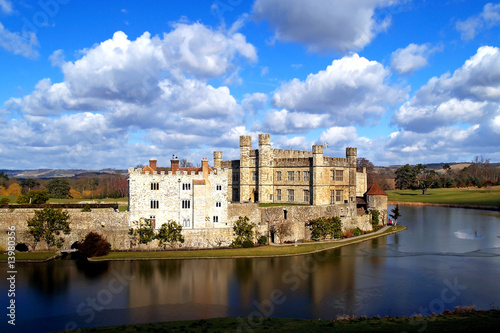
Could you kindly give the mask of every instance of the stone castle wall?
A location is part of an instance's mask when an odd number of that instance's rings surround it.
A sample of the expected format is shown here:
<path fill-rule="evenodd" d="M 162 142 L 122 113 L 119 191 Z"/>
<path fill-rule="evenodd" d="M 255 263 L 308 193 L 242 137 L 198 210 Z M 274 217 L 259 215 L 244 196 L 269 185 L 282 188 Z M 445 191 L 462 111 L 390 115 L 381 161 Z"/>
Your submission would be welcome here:
<path fill-rule="evenodd" d="M 74 242 L 83 240 L 86 235 L 92 231 L 96 232 L 104 236 L 111 243 L 112 249 L 128 249 L 130 246 L 128 235 L 129 225 L 129 212 L 117 212 L 113 209 L 94 209 L 90 212 L 81 212 L 81 209 L 67 209 L 70 216 L 70 225 L 71 231 L 69 235 L 62 234 L 65 240 L 62 249 L 69 249 Z M 16 209 L 0 208 L 0 244 L 7 244 L 7 231 L 10 226 L 15 226 L 16 232 L 16 243 L 26 243 L 32 251 L 35 243 L 28 231 L 27 220 L 34 216 L 34 211 L 39 209 L 28 208 L 20 209 Z M 36 246 L 36 250 L 45 250 L 48 248 L 43 240 Z"/>

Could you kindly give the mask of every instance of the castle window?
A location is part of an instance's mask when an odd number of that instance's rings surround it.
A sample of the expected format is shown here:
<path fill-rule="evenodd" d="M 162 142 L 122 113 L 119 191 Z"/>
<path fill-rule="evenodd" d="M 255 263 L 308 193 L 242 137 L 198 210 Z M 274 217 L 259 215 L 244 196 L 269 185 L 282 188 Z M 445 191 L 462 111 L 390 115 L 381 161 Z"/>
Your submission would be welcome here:
<path fill-rule="evenodd" d="M 151 183 L 151 190 L 159 190 L 159 183 Z"/>
<path fill-rule="evenodd" d="M 276 173 L 276 177 L 277 181 L 281 181 L 281 171 L 277 171 Z"/>
<path fill-rule="evenodd" d="M 335 190 L 330 190 L 330 204 L 335 204 Z"/>
<path fill-rule="evenodd" d="M 222 207 L 222 202 L 221 201 L 217 201 L 215 204 L 216 207 L 218 208 Z"/>
<path fill-rule="evenodd" d="M 239 189 L 237 188 L 233 188 L 232 191 L 232 201 L 239 201 Z"/>
<path fill-rule="evenodd" d="M 257 181 L 257 172 L 253 171 L 252 174 L 252 181 Z"/>
<path fill-rule="evenodd" d="M 335 173 L 335 181 L 342 182 L 343 182 L 344 178 L 343 177 L 343 170 L 336 170 Z"/>
<path fill-rule="evenodd" d="M 182 190 L 191 190 L 191 184 L 189 183 L 183 183 L 182 186 Z"/>
<path fill-rule="evenodd" d="M 158 209 L 159 207 L 159 201 L 157 200 L 151 200 L 150 203 L 150 208 L 153 209 Z"/>
<path fill-rule="evenodd" d="M 294 190 L 288 190 L 288 201 L 293 202 L 294 200 Z"/>
<path fill-rule="evenodd" d="M 288 180 L 290 181 L 294 181 L 294 172 L 292 171 L 288 171 Z"/>
<path fill-rule="evenodd" d="M 190 206 L 190 200 L 183 200 L 182 199 L 181 204 L 182 209 L 188 209 L 192 208 Z"/>
<path fill-rule="evenodd" d="M 342 201 L 343 195 L 343 190 L 337 190 L 336 192 L 336 196 L 335 201 L 340 202 Z"/>
<path fill-rule="evenodd" d="M 303 174 L 303 180 L 306 181 L 310 181 L 310 172 L 308 171 L 304 171 Z"/>
<path fill-rule="evenodd" d="M 149 218 L 149 221 L 152 229 L 155 229 L 156 221 L 156 217 L 155 215 L 151 215 Z"/>
<path fill-rule="evenodd" d="M 218 191 L 222 191 L 222 185 L 216 185 L 216 190 Z"/>
<path fill-rule="evenodd" d="M 330 172 L 330 181 L 334 181 L 335 177 L 335 172 L 336 171 L 332 170 Z"/>
<path fill-rule="evenodd" d="M 232 179 L 234 183 L 235 182 L 239 181 L 239 174 L 238 172 L 234 172 L 232 175 Z"/>
<path fill-rule="evenodd" d="M 300 171 L 297 171 L 297 180 L 300 180 Z"/>
<path fill-rule="evenodd" d="M 182 223 L 184 228 L 186 228 L 190 227 L 190 219 L 188 218 L 183 218 Z"/>
<path fill-rule="evenodd" d="M 217 216 L 213 216 L 213 222 L 215 223 L 219 222 L 219 217 Z"/>
<path fill-rule="evenodd" d="M 305 202 L 309 202 L 310 200 L 310 191 L 308 190 L 304 190 L 304 200 Z"/>
<path fill-rule="evenodd" d="M 276 192 L 277 197 L 277 201 L 281 201 L 281 189 L 277 189 Z"/>

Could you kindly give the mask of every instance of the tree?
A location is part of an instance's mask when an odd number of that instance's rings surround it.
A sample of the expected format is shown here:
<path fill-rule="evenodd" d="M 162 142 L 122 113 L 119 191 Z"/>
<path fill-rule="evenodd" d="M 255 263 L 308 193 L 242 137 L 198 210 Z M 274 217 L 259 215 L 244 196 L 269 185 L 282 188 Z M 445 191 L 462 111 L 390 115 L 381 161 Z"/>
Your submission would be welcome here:
<path fill-rule="evenodd" d="M 65 234 L 69 234 L 71 230 L 70 228 L 69 213 L 65 210 L 46 207 L 41 210 L 36 210 L 33 218 L 27 220 L 29 233 L 33 236 L 35 243 L 34 249 L 40 240 L 44 240 L 49 247 L 55 246 L 61 248 L 64 242 L 64 238 L 60 237 L 61 231 Z"/>
<path fill-rule="evenodd" d="M 342 225 L 340 217 L 331 217 L 329 218 L 325 217 L 321 217 L 316 219 L 310 220 L 305 224 L 311 231 L 311 239 L 326 239 L 327 237 L 338 238 L 342 238 Z"/>
<path fill-rule="evenodd" d="M 19 195 L 17 199 L 17 203 L 22 204 L 42 204 L 46 203 L 49 199 L 49 195 L 47 191 L 42 191 L 32 190 L 25 194 L 23 194 Z"/>
<path fill-rule="evenodd" d="M 358 172 L 362 172 L 364 167 L 365 169 L 366 167 L 367 179 L 367 186 L 368 188 L 372 185 L 374 184 L 376 176 L 375 168 L 372 162 L 365 158 L 361 157 L 360 157 L 358 158 L 357 159 L 357 170 Z"/>
<path fill-rule="evenodd" d="M 66 198 L 68 195 L 71 187 L 67 179 L 58 178 L 50 181 L 45 186 L 49 193 L 51 197 L 58 198 Z"/>
<path fill-rule="evenodd" d="M 417 179 L 417 175 L 416 171 L 413 167 L 408 164 L 406 164 L 406 165 L 397 169 L 395 173 L 396 173 L 396 188 L 398 188 L 402 190 L 407 189 L 414 189 L 416 185 Z"/>
<path fill-rule="evenodd" d="M 427 189 L 430 188 L 436 183 L 438 174 L 433 170 L 427 170 L 426 167 L 420 164 L 416 167 L 421 166 L 416 170 L 417 172 L 417 187 L 422 190 L 422 195 L 426 195 Z"/>
<path fill-rule="evenodd" d="M 182 167 L 194 167 L 194 164 L 189 160 L 184 158 L 179 161 L 179 166 Z"/>
<path fill-rule="evenodd" d="M 141 218 L 137 221 L 133 221 L 132 223 L 135 227 L 129 229 L 130 240 L 133 247 L 139 244 L 147 244 L 155 239 L 155 234 L 154 230 L 151 226 L 151 222 L 149 219 Z"/>
<path fill-rule="evenodd" d="M 9 205 L 10 201 L 11 200 L 7 197 L 3 197 L 5 198 L 1 198 L 0 201 L 0 206 L 5 206 Z"/>
<path fill-rule="evenodd" d="M 182 234 L 182 226 L 176 223 L 175 221 L 170 220 L 166 223 L 162 224 L 155 238 L 159 240 L 159 245 L 165 249 L 168 244 L 172 248 L 179 242 L 184 244 L 184 238 Z"/>
<path fill-rule="evenodd" d="M 372 227 L 374 228 L 378 226 L 380 222 L 380 212 L 378 210 L 374 209 L 369 213 L 371 213 L 371 217 Z"/>
<path fill-rule="evenodd" d="M 292 224 L 287 220 L 285 221 L 281 219 L 277 219 L 272 221 L 269 226 L 269 231 L 275 234 L 279 237 L 280 243 L 280 244 L 283 243 L 284 238 L 291 235 L 292 233 Z"/>
<path fill-rule="evenodd" d="M 255 224 L 249 222 L 249 218 L 245 215 L 244 217 L 240 216 L 233 227 L 234 235 L 237 237 L 233 241 L 231 245 L 233 247 L 250 247 L 254 245 L 252 240 L 254 233 L 253 229 L 255 226 Z"/>
<path fill-rule="evenodd" d="M 0 173 L 0 183 L 1 183 L 3 187 L 7 187 L 6 185 L 9 180 L 9 178 L 7 174 L 2 171 Z"/>
<path fill-rule="evenodd" d="M 38 180 L 31 178 L 30 178 L 20 181 L 20 185 L 22 189 L 22 194 L 26 193 L 30 191 L 34 188 L 40 185 L 39 181 L 36 181 Z"/>
<path fill-rule="evenodd" d="M 87 258 L 107 255 L 111 249 L 111 245 L 106 238 L 95 232 L 89 232 L 86 236 L 84 240 L 78 245 L 78 250 L 80 254 Z"/>
<path fill-rule="evenodd" d="M 400 216 L 401 218 L 401 215 L 399 211 L 399 205 L 396 205 L 391 211 L 390 217 L 396 222 L 395 225 L 397 222 L 397 220 Z"/>

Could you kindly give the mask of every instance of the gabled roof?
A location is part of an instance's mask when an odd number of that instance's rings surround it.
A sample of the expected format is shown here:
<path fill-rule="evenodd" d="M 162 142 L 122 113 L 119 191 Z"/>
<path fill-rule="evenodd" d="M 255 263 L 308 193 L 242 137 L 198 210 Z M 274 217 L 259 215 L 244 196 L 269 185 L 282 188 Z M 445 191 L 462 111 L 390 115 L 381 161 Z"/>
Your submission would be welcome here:
<path fill-rule="evenodd" d="M 387 193 L 379 186 L 378 182 L 375 182 L 366 193 L 367 196 L 376 195 L 382 195 L 387 196 Z"/>

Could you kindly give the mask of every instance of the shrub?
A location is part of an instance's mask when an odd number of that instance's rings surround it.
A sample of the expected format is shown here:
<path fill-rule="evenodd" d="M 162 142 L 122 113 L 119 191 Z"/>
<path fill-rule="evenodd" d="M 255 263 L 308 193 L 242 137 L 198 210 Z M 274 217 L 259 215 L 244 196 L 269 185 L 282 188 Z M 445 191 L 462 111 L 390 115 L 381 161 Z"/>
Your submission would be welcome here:
<path fill-rule="evenodd" d="M 0 206 L 7 206 L 9 204 L 10 200 L 8 197 L 3 197 L 5 198 L 0 199 Z"/>
<path fill-rule="evenodd" d="M 267 244 L 268 240 L 266 236 L 263 235 L 259 237 L 258 242 L 259 245 L 263 245 Z"/>
<path fill-rule="evenodd" d="M 353 233 L 354 236 L 358 236 L 362 235 L 362 231 L 358 228 L 355 228 L 352 233 Z"/>
<path fill-rule="evenodd" d="M 91 208 L 89 204 L 85 204 L 81 211 L 82 212 L 91 212 Z"/>
<path fill-rule="evenodd" d="M 49 195 L 47 191 L 43 191 L 33 190 L 25 194 L 23 194 L 19 195 L 17 199 L 17 203 L 22 204 L 42 204 L 46 203 L 49 199 Z"/>
<path fill-rule="evenodd" d="M 248 239 L 244 241 L 242 245 L 243 248 L 249 248 L 254 247 L 254 243 L 250 240 Z"/>
<path fill-rule="evenodd" d="M 251 243 L 252 245 L 246 247 L 253 247 L 252 236 L 253 238 L 255 224 L 249 222 L 249 218 L 245 216 L 244 217 L 240 216 L 238 220 L 233 227 L 235 238 L 230 246 L 236 248 L 241 247 L 245 247 L 245 243 L 249 244 Z"/>
<path fill-rule="evenodd" d="M 184 244 L 184 238 L 182 234 L 181 235 L 182 230 L 182 226 L 176 223 L 175 221 L 169 220 L 168 222 L 162 225 L 158 231 L 158 234 L 154 237 L 159 240 L 159 245 L 165 249 L 168 244 L 172 248 L 179 242 Z"/>
<path fill-rule="evenodd" d="M 311 239 L 324 239 L 329 236 L 335 238 L 342 238 L 343 234 L 342 233 L 342 225 L 340 217 L 332 217 L 328 218 L 324 217 L 321 217 L 316 219 L 310 220 L 305 224 L 311 231 Z"/>
<path fill-rule="evenodd" d="M 373 228 L 374 228 L 379 225 L 380 221 L 379 220 L 380 212 L 378 210 L 374 209 L 372 210 L 371 211 L 371 220 Z"/>
<path fill-rule="evenodd" d="M 346 231 L 343 236 L 345 238 L 349 238 L 353 237 L 353 233 Z"/>
<path fill-rule="evenodd" d="M 86 236 L 84 240 L 79 244 L 78 249 L 81 255 L 87 258 L 107 255 L 111 249 L 111 246 L 107 239 L 97 233 L 93 232 L 89 232 Z"/>

